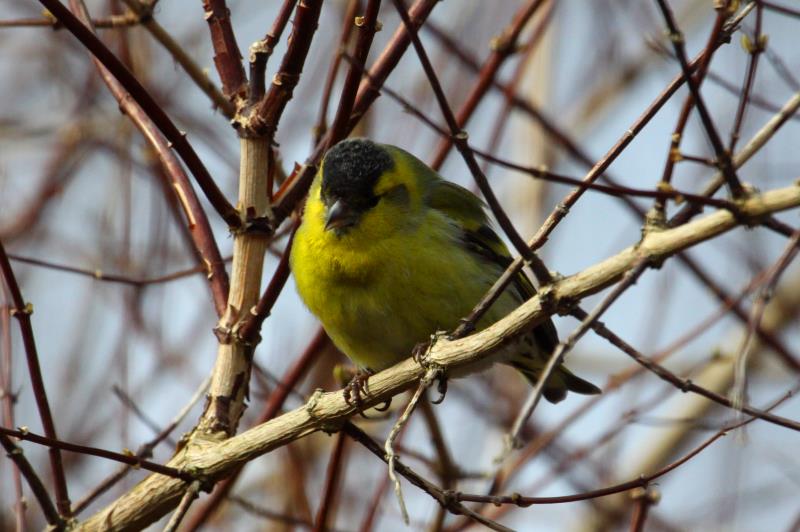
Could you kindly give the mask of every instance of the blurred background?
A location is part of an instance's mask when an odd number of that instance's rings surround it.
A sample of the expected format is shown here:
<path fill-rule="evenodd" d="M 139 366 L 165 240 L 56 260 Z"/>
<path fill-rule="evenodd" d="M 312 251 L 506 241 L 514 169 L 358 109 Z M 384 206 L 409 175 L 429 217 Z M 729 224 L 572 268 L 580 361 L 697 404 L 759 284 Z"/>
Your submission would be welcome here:
<path fill-rule="evenodd" d="M 0 0 L 0 236 L 26 300 L 33 304 L 33 329 L 60 439 L 113 450 L 137 449 L 173 420 L 211 372 L 216 352 L 216 315 L 208 287 L 175 200 L 150 149 L 103 84 L 85 49 L 32 1 Z M 560 405 L 540 404 L 523 433 L 525 446 L 498 463 L 504 437 L 527 394 L 528 386 L 506 367 L 454 381 L 443 404 L 416 412 L 398 446 L 403 461 L 437 485 L 472 493 L 515 493 L 533 496 L 563 495 L 604 487 L 650 473 L 683 456 L 740 415 L 662 381 L 590 331 L 567 356 L 568 367 L 606 390 L 598 399 L 572 395 Z M 517 163 L 579 178 L 616 143 L 679 72 L 657 3 L 633 0 L 541 1 L 466 125 L 471 145 Z M 687 251 L 694 267 L 675 257 L 649 271 L 606 312 L 602 322 L 648 357 L 657 357 L 674 373 L 725 395 L 733 392 L 735 361 L 746 367 L 746 401 L 761 409 L 798 385 L 798 370 L 786 360 L 800 361 L 800 270 L 790 263 L 767 302 L 764 283 L 789 240 L 763 227 L 738 229 Z M 720 440 L 652 485 L 661 498 L 650 510 L 645 530 L 800 530 L 800 434 L 759 420 Z M 725 145 L 738 128 L 737 153 L 800 88 L 800 4 L 782 0 L 755 4 L 732 39 L 715 53 L 701 90 Z M 188 138 L 228 199 L 236 198 L 239 142 L 228 120 L 122 1 L 87 1 L 101 38 L 131 69 Z M 183 526 L 217 530 L 297 530 L 314 528 L 337 435 L 314 434 L 251 462 L 213 516 L 191 521 L 207 499 L 196 502 Z M 461 0 L 438 3 L 420 34 L 454 110 L 465 104 L 500 36 L 531 2 Z M 409 484 L 403 484 L 412 524 L 406 528 L 388 482 L 385 464 L 346 439 L 326 528 L 333 530 L 455 530 L 479 526 L 442 511 L 434 500 Z M 351 1 L 327 0 L 303 73 L 275 137 L 285 173 L 310 155 L 317 132 L 331 123 L 348 63 L 341 61 L 329 94 L 325 91 Z M 548 267 L 564 275 L 575 273 L 639 241 L 643 219 L 617 196 L 587 191 L 539 251 Z M 284 375 L 317 335 L 319 325 L 300 302 L 290 279 L 260 333 L 249 405 L 239 430 L 252 426 Z M 474 505 L 475 509 L 516 530 L 628 530 L 635 501 L 626 493 L 582 502 L 527 507 Z M 607 175 L 624 186 L 654 190 L 663 173 L 687 89 L 679 89 L 608 169 Z M 485 163 L 486 174 L 519 232 L 528 240 L 571 188 Z M 0 346 L 5 426 L 24 426 L 41 433 L 17 324 L 9 315 L 9 298 L 0 290 Z M 361 121 L 356 134 L 402 147 L 431 164 L 440 156 L 441 136 L 384 93 Z M 787 186 L 800 177 L 800 128 L 795 115 L 739 170 L 741 179 L 761 191 Z M 217 86 L 219 82 L 201 1 L 160 0 L 152 16 Z M 672 183 L 679 190 L 699 193 L 715 173 L 712 148 L 694 110 L 683 134 Z M 385 82 L 435 122 L 445 124 L 412 48 Z M 717 16 L 712 0 L 671 0 L 690 58 L 705 48 Z M 283 1 L 227 0 L 242 53 L 269 29 Z M 282 408 L 299 407 L 316 388 L 336 389 L 332 367 L 347 360 L 323 339 L 321 350 Z M 79 454 L 64 454 L 73 503 L 90 493 L 119 464 Z M 0 530 L 14 530 L 18 484 L 10 460 L 0 459 Z M 384 2 L 368 65 L 377 57 L 401 22 L 391 2 Z M 203 400 L 190 408 L 168 440 L 154 448 L 154 461 L 168 461 L 181 434 L 195 425 Z M 87 505 L 78 518 L 87 517 L 132 487 L 145 473 L 135 470 Z M 355 422 L 382 442 L 406 400 L 398 397 L 387 415 Z M 441 175 L 476 190 L 462 158 L 452 149 L 441 164 Z M 47 486 L 52 486 L 45 447 L 20 444 Z M 270 245 L 262 283 L 267 284 L 286 245 L 286 227 Z M 737 112 L 753 57 L 746 45 L 763 41 L 742 120 Z M 223 257 L 231 257 L 232 240 L 223 221 L 207 208 Z M 45 523 L 25 484 L 25 527 L 39 529 Z M 267 66 L 267 79 L 274 75 L 285 50 L 289 27 Z M 800 420 L 800 401 L 789 399 L 774 412 Z M 579 324 L 571 317 L 554 317 L 562 338 Z M 748 333 L 760 319 L 772 347 Z M 800 227 L 796 210 L 777 217 L 794 229 Z M 653 208 L 652 199 L 632 198 L 643 213 Z M 738 298 L 739 316 L 722 302 Z M 583 301 L 590 310 L 604 294 Z M 680 209 L 669 202 L 667 217 Z"/>

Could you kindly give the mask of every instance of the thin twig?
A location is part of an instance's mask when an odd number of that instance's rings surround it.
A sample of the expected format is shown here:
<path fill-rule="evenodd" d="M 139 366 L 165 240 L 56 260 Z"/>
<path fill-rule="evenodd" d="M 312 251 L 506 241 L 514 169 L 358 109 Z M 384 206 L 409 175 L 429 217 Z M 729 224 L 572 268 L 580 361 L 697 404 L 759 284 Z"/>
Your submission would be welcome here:
<path fill-rule="evenodd" d="M 12 307 L 6 304 L 6 291 L 4 283 L 0 283 L 0 332 L 0 401 L 2 405 L 2 425 L 9 427 L 15 426 L 15 414 L 14 409 L 17 397 L 13 390 L 13 362 L 10 317 Z M 12 481 L 14 485 L 15 499 L 14 508 L 16 531 L 22 532 L 26 529 L 25 518 L 26 505 L 23 497 L 24 497 L 21 473 L 18 467 L 12 466 Z"/>
<path fill-rule="evenodd" d="M 741 197 L 745 191 L 738 177 L 729 152 L 725 148 L 701 94 L 698 80 L 694 77 L 686 55 L 684 37 L 678 27 L 671 10 L 666 0 L 656 0 L 664 18 L 669 31 L 669 38 L 672 43 L 683 73 L 704 127 L 721 167 L 722 173 L 725 178 L 733 196 L 737 198 Z"/>
<path fill-rule="evenodd" d="M 190 473 L 167 466 L 142 459 L 132 454 L 124 454 L 93 447 L 76 444 L 43 436 L 21 429 L 17 430 L 0 427 L 0 433 L 26 441 L 30 441 L 57 450 L 61 450 L 98 457 L 130 465 L 169 477 L 190 481 L 194 480 L 194 476 Z"/>
<path fill-rule="evenodd" d="M 203 0 L 204 17 L 209 27 L 212 46 L 214 50 L 214 62 L 223 86 L 223 92 L 228 99 L 236 104 L 244 95 L 247 82 L 240 52 L 231 23 L 230 13 L 225 0 Z"/>
<path fill-rule="evenodd" d="M 509 25 L 501 32 L 499 37 L 494 38 L 491 44 L 492 52 L 481 67 L 476 81 L 458 112 L 455 121 L 457 125 L 456 131 L 462 130 L 492 85 L 497 76 L 498 72 L 507 59 L 518 51 L 518 38 L 530 20 L 547 0 L 530 0 L 519 8 Z M 431 167 L 438 170 L 443 163 L 453 144 L 452 138 L 448 136 L 441 140 L 432 159 Z"/>
<path fill-rule="evenodd" d="M 729 153 L 735 153 L 735 148 L 740 136 L 741 129 L 744 122 L 745 114 L 748 108 L 750 101 L 752 89 L 756 74 L 760 55 L 766 47 L 766 39 L 762 34 L 763 3 L 757 2 L 755 28 L 753 39 L 744 34 L 743 39 L 743 44 L 746 50 L 749 54 L 747 70 L 740 95 L 734 125 L 731 132 L 728 149 Z"/>
<path fill-rule="evenodd" d="M 313 532 L 324 532 L 330 529 L 328 522 L 328 517 L 335 506 L 337 495 L 339 491 L 340 478 L 344 464 L 345 449 L 346 439 L 344 433 L 340 432 L 334 436 L 335 440 L 329 463 L 326 472 L 321 500 L 314 522 Z"/>
<path fill-rule="evenodd" d="M 384 447 L 385 454 L 388 467 L 388 474 L 393 484 L 395 493 L 400 507 L 402 518 L 407 526 L 409 523 L 409 518 L 402 491 L 401 485 L 396 473 L 397 455 L 394 450 L 394 443 L 403 428 L 408 421 L 422 395 L 435 379 L 438 374 L 437 369 L 429 369 L 420 381 L 414 394 L 400 417 L 393 426 L 385 442 Z"/>
<path fill-rule="evenodd" d="M 43 483 L 25 456 L 21 448 L 18 447 L 4 432 L 0 434 L 0 445 L 5 451 L 8 458 L 13 462 L 15 467 L 25 479 L 39 505 L 48 524 L 57 529 L 62 530 L 65 524 L 55 507 Z"/>
<path fill-rule="evenodd" d="M 298 83 L 317 27 L 322 5 L 322 0 L 300 0 L 296 7 L 292 33 L 287 51 L 266 95 L 256 106 L 252 115 L 241 126 L 259 136 L 265 135 L 272 138 L 276 132 L 280 119 L 287 104 L 292 97 L 294 89 Z"/>
<path fill-rule="evenodd" d="M 625 274 L 623 278 L 614 288 L 581 322 L 579 326 L 569 335 L 567 339 L 559 343 L 550 356 L 546 364 L 539 374 L 536 384 L 529 394 L 524 405 L 512 426 L 507 439 L 507 452 L 515 448 L 519 448 L 519 436 L 524 425 L 530 417 L 541 398 L 545 385 L 552 374 L 563 362 L 567 353 L 575 344 L 593 325 L 612 304 L 629 288 L 637 281 L 640 275 L 644 272 L 648 265 L 646 260 L 642 260 Z"/>
<path fill-rule="evenodd" d="M 313 136 L 313 146 L 319 143 L 328 130 L 327 116 L 332 93 L 342 59 L 342 54 L 346 49 L 351 37 L 352 31 L 355 26 L 354 22 L 357 13 L 362 4 L 361 0 L 348 0 L 345 10 L 337 48 L 332 51 L 332 59 L 326 77 L 321 96 L 320 104 L 315 124 L 312 128 Z"/>
<path fill-rule="evenodd" d="M 157 433 L 153 438 L 140 446 L 135 455 L 140 458 L 146 459 L 152 457 L 154 448 L 163 441 L 169 441 L 172 433 L 204 395 L 210 383 L 210 378 L 206 377 L 189 400 L 173 418 L 167 426 L 160 430 L 156 427 L 150 426 Z M 75 516 L 84 510 L 101 495 L 125 477 L 135 466 L 129 465 L 124 465 L 106 478 L 88 493 L 74 503 L 72 510 Z M 136 407 L 131 400 L 128 404 L 132 408 Z"/>
<path fill-rule="evenodd" d="M 170 33 L 153 18 L 152 7 L 144 4 L 141 0 L 122 0 L 126 5 L 135 13 L 142 26 L 146 28 L 153 38 L 158 41 L 192 80 L 208 97 L 227 119 L 232 119 L 236 111 L 234 106 L 215 84 L 208 75 L 173 37 Z"/>
<path fill-rule="evenodd" d="M 3 280 L 10 296 L 10 300 L 12 304 L 11 315 L 17 319 L 20 329 L 32 388 L 40 419 L 47 438 L 55 440 L 57 436 L 54 420 L 48 399 L 40 364 L 31 319 L 33 307 L 30 303 L 26 304 L 2 243 L 0 243 L 0 276 Z M 60 515 L 64 517 L 70 517 L 70 504 L 63 462 L 60 451 L 52 447 L 49 451 L 50 464 L 55 486 L 56 506 Z"/>
<path fill-rule="evenodd" d="M 645 528 L 645 524 L 650 508 L 659 501 L 660 495 L 658 491 L 652 488 L 637 488 L 631 492 L 631 498 L 634 502 L 634 510 L 631 519 L 631 523 L 630 532 L 644 532 Z"/>
<path fill-rule="evenodd" d="M 278 15 L 274 21 L 272 26 L 263 39 L 252 44 L 250 48 L 250 86 L 249 103 L 252 105 L 258 102 L 264 96 L 265 90 L 265 75 L 268 60 L 274 50 L 275 46 L 279 41 L 284 30 L 295 7 L 297 0 L 285 0 Z"/>
<path fill-rule="evenodd" d="M 753 346 L 753 339 L 755 332 L 762 322 L 765 310 L 773 295 L 776 286 L 781 276 L 800 250 L 800 230 L 797 230 L 786 246 L 784 251 L 770 270 L 769 278 L 762 287 L 759 295 L 752 308 L 751 317 L 746 332 L 736 356 L 734 381 L 731 396 L 735 407 L 746 402 L 747 370 L 749 356 Z"/>
<path fill-rule="evenodd" d="M 347 72 L 340 96 L 339 104 L 328 137 L 328 148 L 344 138 L 348 129 L 348 125 L 361 78 L 360 70 L 351 64 L 350 68 Z M 359 64 L 365 64 L 375 33 L 382 27 L 377 19 L 381 4 L 381 0 L 368 0 L 364 15 L 356 18 L 353 22 L 357 28 L 357 39 L 354 54 L 355 61 Z"/>
<path fill-rule="evenodd" d="M 183 518 L 186 514 L 194 500 L 198 497 L 201 486 L 201 484 L 197 479 L 188 486 L 183 497 L 175 511 L 167 523 L 164 528 L 164 532 L 176 532 Z"/>

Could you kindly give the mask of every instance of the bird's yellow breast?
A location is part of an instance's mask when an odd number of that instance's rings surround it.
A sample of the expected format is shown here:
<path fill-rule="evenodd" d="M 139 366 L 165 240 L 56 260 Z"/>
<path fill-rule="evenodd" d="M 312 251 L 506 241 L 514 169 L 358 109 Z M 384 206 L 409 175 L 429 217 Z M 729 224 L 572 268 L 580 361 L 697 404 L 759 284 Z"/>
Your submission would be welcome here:
<path fill-rule="evenodd" d="M 379 370 L 408 357 L 416 344 L 427 340 L 436 330 L 453 330 L 460 318 L 466 316 L 499 275 L 499 271 L 457 244 L 459 230 L 441 213 L 431 209 L 413 223 L 394 218 L 405 214 L 387 209 L 377 209 L 348 232 L 340 236 L 324 228 L 324 209 L 315 186 L 310 192 L 303 223 L 296 233 L 291 256 L 291 263 L 299 294 L 311 311 L 318 317 L 336 345 L 358 365 Z M 492 320 L 516 306 L 509 298 L 486 318 Z"/>

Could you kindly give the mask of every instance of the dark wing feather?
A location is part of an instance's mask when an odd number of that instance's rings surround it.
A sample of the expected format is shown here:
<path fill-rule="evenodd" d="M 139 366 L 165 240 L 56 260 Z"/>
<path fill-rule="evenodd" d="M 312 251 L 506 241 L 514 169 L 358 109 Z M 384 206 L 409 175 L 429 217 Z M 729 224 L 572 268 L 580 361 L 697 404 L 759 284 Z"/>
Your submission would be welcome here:
<path fill-rule="evenodd" d="M 468 249 L 485 260 L 497 265 L 501 271 L 505 270 L 513 261 L 508 249 L 489 224 L 483 202 L 468 190 L 448 181 L 440 180 L 435 185 L 428 199 L 428 205 L 445 213 L 459 225 L 463 233 L 462 238 Z M 541 350 L 545 353 L 553 352 L 558 342 L 557 333 L 552 320 L 548 320 L 535 329 L 533 333 Z M 533 285 L 524 272 L 520 271 L 512 280 L 514 290 L 521 303 L 533 297 L 536 292 Z"/>

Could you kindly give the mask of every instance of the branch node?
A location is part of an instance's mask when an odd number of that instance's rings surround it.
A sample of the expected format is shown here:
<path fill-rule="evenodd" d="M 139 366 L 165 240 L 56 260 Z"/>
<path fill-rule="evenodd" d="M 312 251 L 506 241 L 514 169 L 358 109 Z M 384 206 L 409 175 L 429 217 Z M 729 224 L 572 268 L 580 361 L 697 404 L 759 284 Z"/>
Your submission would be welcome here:
<path fill-rule="evenodd" d="M 10 308 L 10 316 L 19 318 L 23 315 L 27 315 L 29 316 L 33 314 L 33 307 L 32 303 L 28 302 L 23 308 Z"/>

